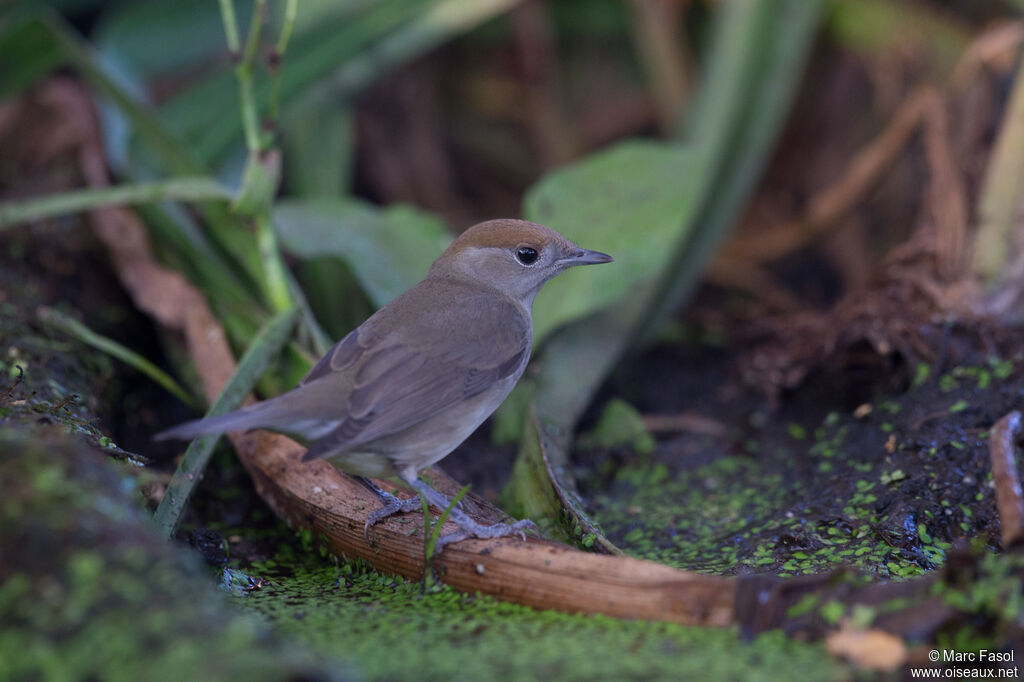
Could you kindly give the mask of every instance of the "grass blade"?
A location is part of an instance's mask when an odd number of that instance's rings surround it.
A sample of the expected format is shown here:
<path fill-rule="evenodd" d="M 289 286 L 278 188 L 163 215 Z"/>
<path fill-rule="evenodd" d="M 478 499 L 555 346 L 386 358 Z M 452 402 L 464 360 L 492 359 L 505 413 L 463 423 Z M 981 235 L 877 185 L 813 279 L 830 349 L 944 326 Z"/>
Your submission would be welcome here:
<path fill-rule="evenodd" d="M 205 177 L 182 177 L 156 182 L 118 185 L 109 187 L 83 189 L 49 195 L 37 198 L 0 203 L 0 229 L 27 222 L 64 215 L 114 205 L 154 203 L 166 200 L 194 201 L 217 200 L 231 200 L 231 192 L 213 179 Z"/>
<path fill-rule="evenodd" d="M 56 327 L 83 342 L 121 361 L 142 373 L 187 405 L 197 407 L 196 399 L 186 391 L 169 375 L 144 357 L 119 343 L 94 331 L 74 318 L 59 311 L 48 307 L 42 307 L 36 312 L 39 319 Z"/>
<path fill-rule="evenodd" d="M 294 309 L 277 313 L 259 332 L 239 362 L 237 369 L 205 416 L 213 416 L 228 413 L 238 408 L 263 374 L 284 348 L 290 337 L 299 312 Z M 182 514 L 195 485 L 201 477 L 219 436 L 218 434 L 199 437 L 190 444 L 154 515 L 159 534 L 168 539 L 174 536 Z"/>

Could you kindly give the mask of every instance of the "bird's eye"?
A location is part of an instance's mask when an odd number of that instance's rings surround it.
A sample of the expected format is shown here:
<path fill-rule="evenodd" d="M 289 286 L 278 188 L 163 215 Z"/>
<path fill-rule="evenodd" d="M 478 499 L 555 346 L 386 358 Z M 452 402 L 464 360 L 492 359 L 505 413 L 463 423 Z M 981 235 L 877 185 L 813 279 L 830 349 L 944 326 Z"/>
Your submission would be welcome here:
<path fill-rule="evenodd" d="M 539 254 L 537 249 L 527 246 L 521 246 L 516 249 L 515 255 L 518 261 L 524 265 L 532 265 L 537 259 Z"/>

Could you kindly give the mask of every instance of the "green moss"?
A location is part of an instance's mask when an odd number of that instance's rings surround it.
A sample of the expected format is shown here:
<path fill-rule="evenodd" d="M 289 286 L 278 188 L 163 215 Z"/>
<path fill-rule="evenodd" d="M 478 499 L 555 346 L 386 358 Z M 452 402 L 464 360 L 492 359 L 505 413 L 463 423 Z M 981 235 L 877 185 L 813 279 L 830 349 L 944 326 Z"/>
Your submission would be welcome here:
<path fill-rule="evenodd" d="M 745 644 L 735 631 L 680 626 L 537 610 L 481 596 L 464 595 L 445 587 L 425 594 L 420 585 L 381 575 L 351 562 L 336 566 L 287 550 L 277 561 L 295 568 L 288 576 L 273 576 L 272 585 L 237 600 L 242 609 L 261 616 L 274 627 L 322 653 L 353 661 L 368 680 L 531 679 L 741 679 L 756 669 L 767 679 L 788 679 L 794 665 L 813 679 L 838 679 L 847 673 L 826 655 L 820 645 L 800 644 L 774 631 Z"/>
<path fill-rule="evenodd" d="M 853 565 L 880 579 L 908 579 L 942 565 L 954 539 L 987 531 L 995 512 L 987 506 L 981 518 L 971 516 L 971 507 L 992 502 L 965 471 L 980 481 L 987 463 L 985 442 L 980 437 L 965 438 L 953 422 L 921 417 L 949 411 L 950 397 L 938 386 L 924 386 L 906 397 L 877 399 L 875 414 L 859 418 L 830 411 L 817 426 L 760 421 L 753 431 L 735 433 L 735 440 L 747 455 L 722 455 L 703 466 L 672 471 L 662 460 L 631 460 L 617 468 L 610 485 L 595 479 L 586 482 L 595 518 L 615 543 L 631 554 L 689 570 L 728 575 L 744 570 L 790 575 L 816 573 L 842 565 Z M 951 370 L 944 383 L 973 398 L 974 385 L 961 385 L 962 379 L 981 376 L 979 368 Z M 920 424 L 926 424 L 938 437 L 920 434 Z"/>
<path fill-rule="evenodd" d="M 269 680 L 302 677 L 344 679 L 344 666 L 275 639 L 263 623 L 234 613 L 213 587 L 208 575 L 175 547 L 157 538 L 148 521 L 124 492 L 133 488 L 101 454 L 74 445 L 52 429 L 37 429 L 30 435 L 0 428 L 0 477 L 8 503 L 0 509 L 0 547 L 17 547 L 0 565 L 0 679 L 80 680 L 85 679 L 209 680 L 232 679 Z"/>
<path fill-rule="evenodd" d="M 917 388 L 926 383 L 931 373 L 931 369 L 929 365 L 925 363 L 920 363 L 916 366 L 912 384 L 912 388 Z"/>

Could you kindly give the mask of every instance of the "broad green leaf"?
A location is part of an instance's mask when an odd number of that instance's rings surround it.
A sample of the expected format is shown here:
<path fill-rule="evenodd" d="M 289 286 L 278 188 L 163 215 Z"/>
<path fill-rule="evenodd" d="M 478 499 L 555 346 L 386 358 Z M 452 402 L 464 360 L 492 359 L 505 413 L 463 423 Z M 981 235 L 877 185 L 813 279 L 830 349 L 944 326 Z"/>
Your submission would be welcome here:
<path fill-rule="evenodd" d="M 280 201 L 273 212 L 273 220 L 283 248 L 294 255 L 308 259 L 332 256 L 340 258 L 347 263 L 374 304 L 380 307 L 425 277 L 430 266 L 451 241 L 451 236 L 439 218 L 409 207 L 398 205 L 384 209 L 353 199 L 320 199 Z"/>
<path fill-rule="evenodd" d="M 665 246 L 678 240 L 684 217 L 693 207 L 701 165 L 687 150 L 677 145 L 648 141 L 627 141 L 546 176 L 526 195 L 524 211 L 526 218 L 546 225 L 587 248 L 604 251 L 615 257 L 616 263 L 594 268 L 578 268 L 561 275 L 538 294 L 534 308 L 535 342 L 537 346 L 556 327 L 604 307 L 634 291 L 637 285 L 654 277 L 665 267 L 669 253 Z"/>

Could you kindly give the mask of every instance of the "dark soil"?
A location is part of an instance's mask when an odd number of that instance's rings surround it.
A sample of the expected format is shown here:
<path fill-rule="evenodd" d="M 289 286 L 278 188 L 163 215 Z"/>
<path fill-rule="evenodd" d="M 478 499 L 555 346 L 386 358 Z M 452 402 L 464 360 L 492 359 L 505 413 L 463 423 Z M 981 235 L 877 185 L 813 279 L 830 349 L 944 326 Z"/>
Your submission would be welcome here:
<path fill-rule="evenodd" d="M 833 368 L 814 371 L 797 390 L 781 396 L 777 409 L 769 408 L 763 394 L 737 383 L 736 356 L 712 345 L 660 346 L 621 367 L 609 388 L 646 414 L 694 413 L 722 424 L 725 435 L 660 434 L 654 454 L 641 458 L 630 452 L 607 452 L 603 458 L 579 458 L 580 479 L 596 518 L 613 541 L 628 552 L 684 568 L 722 574 L 764 572 L 787 576 L 818 572 L 840 565 L 854 565 L 882 579 L 910 577 L 943 565 L 948 551 L 959 541 L 998 549 L 999 529 L 989 460 L 988 429 L 1003 415 L 1024 405 L 1023 332 L 1009 332 L 993 355 L 988 333 L 977 327 L 931 328 L 929 336 L 943 341 L 934 364 L 910 364 L 891 358 L 878 362 L 866 373 L 837 356 Z"/>

